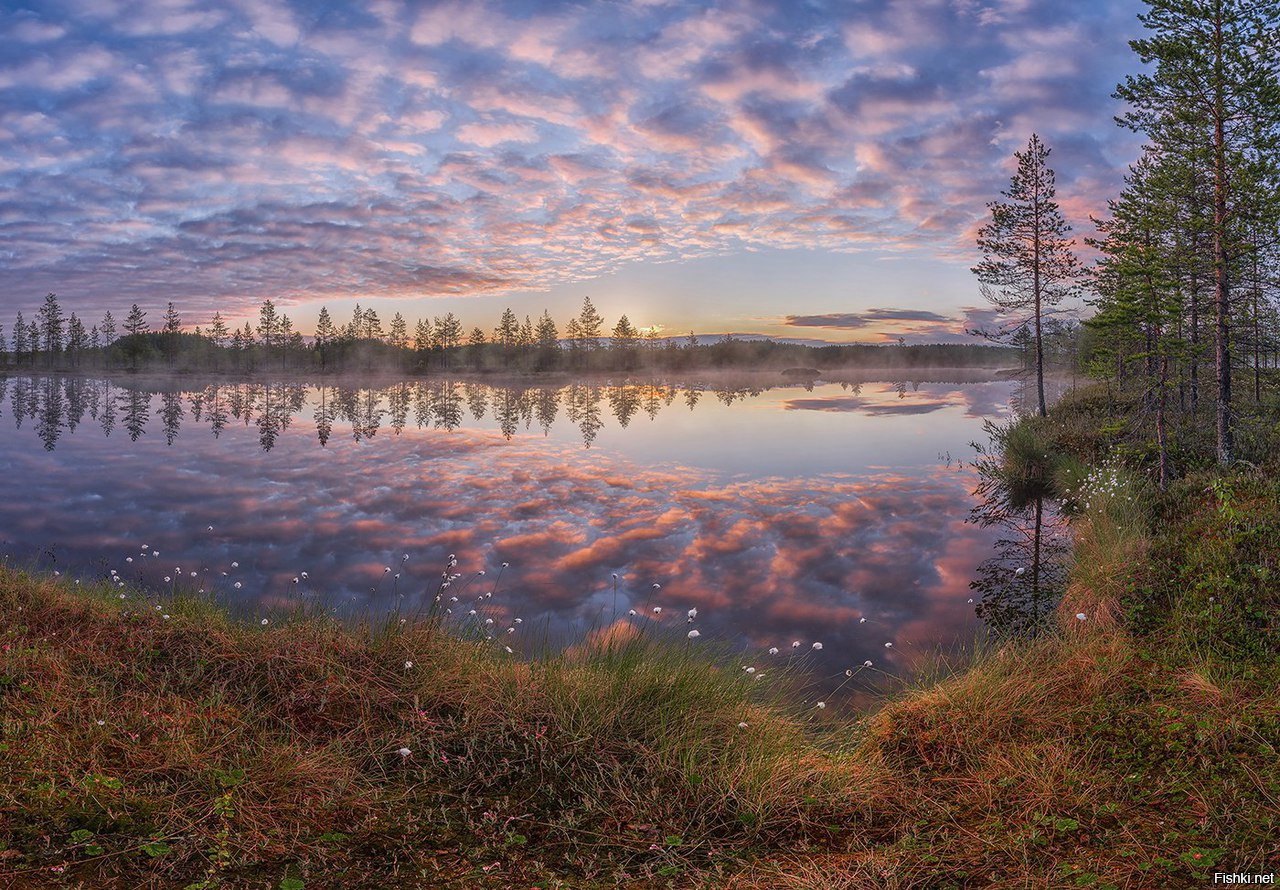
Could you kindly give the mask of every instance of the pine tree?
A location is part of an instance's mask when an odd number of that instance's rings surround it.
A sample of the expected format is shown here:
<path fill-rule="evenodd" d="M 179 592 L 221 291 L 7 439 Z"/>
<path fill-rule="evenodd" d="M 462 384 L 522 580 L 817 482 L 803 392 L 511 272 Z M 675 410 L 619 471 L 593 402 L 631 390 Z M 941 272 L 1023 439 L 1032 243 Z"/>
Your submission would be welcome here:
<path fill-rule="evenodd" d="M 372 307 L 364 310 L 363 323 L 363 329 L 365 338 L 380 341 L 385 337 L 378 314 Z"/>
<path fill-rule="evenodd" d="M 559 356 L 559 334 L 556 324 L 546 309 L 540 318 L 535 330 L 535 338 L 538 351 L 537 365 L 540 370 L 547 370 L 555 367 Z"/>
<path fill-rule="evenodd" d="M 28 350 L 28 343 L 26 322 L 20 309 L 16 316 L 13 332 L 13 351 L 15 364 L 21 364 L 24 355 Z"/>
<path fill-rule="evenodd" d="M 39 339 L 46 356 L 46 363 L 51 365 L 56 355 L 61 352 L 63 345 L 63 333 L 64 317 L 55 293 L 48 293 L 44 303 L 38 312 L 40 334 Z"/>
<path fill-rule="evenodd" d="M 220 351 L 227 345 L 229 334 L 225 321 L 221 317 L 220 312 L 215 312 L 208 332 L 208 336 L 213 345 Z"/>
<path fill-rule="evenodd" d="M 105 313 L 99 327 L 103 342 L 103 347 L 109 347 L 115 340 L 117 336 L 117 328 L 115 320 L 111 312 L 108 309 Z"/>
<path fill-rule="evenodd" d="M 598 347 L 602 331 L 603 319 L 596 310 L 589 297 L 584 297 L 583 306 L 578 317 L 579 337 L 583 340 L 583 351 L 589 353 Z"/>
<path fill-rule="evenodd" d="M 164 340 L 164 345 L 167 361 L 171 367 L 174 362 L 178 351 L 181 326 L 180 317 L 173 303 L 169 302 L 167 306 L 163 328 Z"/>
<path fill-rule="evenodd" d="M 73 364 L 78 366 L 83 352 L 88 346 L 88 335 L 82 323 L 73 311 L 68 319 L 67 332 L 67 351 Z"/>
<path fill-rule="evenodd" d="M 1001 192 L 1009 200 L 989 202 L 992 220 L 979 230 L 977 242 L 984 258 L 972 269 L 981 282 L 983 294 L 997 311 L 997 327 L 977 332 L 994 340 L 1007 341 L 1020 324 L 1030 324 L 1034 340 L 1038 415 L 1045 417 L 1043 325 L 1052 308 L 1071 292 L 1083 270 L 1073 251 L 1074 242 L 1066 236 L 1070 229 L 1056 202 L 1055 172 L 1046 163 L 1051 150 L 1033 133 L 1025 152 L 1014 152 L 1019 165 L 1008 190 Z"/>
<path fill-rule="evenodd" d="M 1276 39 L 1280 10 L 1275 3 L 1252 0 L 1146 0 L 1149 9 L 1138 18 L 1152 35 L 1129 43 L 1145 64 L 1155 63 L 1154 71 L 1130 77 L 1117 87 L 1116 97 L 1128 102 L 1132 109 L 1119 120 L 1129 128 L 1146 133 L 1157 144 L 1166 146 L 1191 123 L 1202 120 L 1209 135 L 1207 185 L 1211 185 L 1213 261 L 1214 346 L 1216 386 L 1215 407 L 1218 462 L 1225 466 L 1235 460 L 1231 402 L 1231 313 L 1232 231 L 1250 195 L 1239 188 L 1238 167 L 1250 168 L 1252 191 L 1276 193 L 1277 141 L 1280 128 L 1280 82 L 1275 63 L 1279 50 Z"/>
<path fill-rule="evenodd" d="M 400 312 L 396 312 L 391 323 L 388 338 L 388 344 L 397 350 L 402 350 L 408 347 L 407 323 L 403 316 Z"/>
<path fill-rule="evenodd" d="M 145 319 L 146 315 L 145 311 L 140 309 L 138 305 L 134 302 L 126 318 L 123 327 L 128 336 L 135 337 L 149 332 L 149 327 Z"/>
<path fill-rule="evenodd" d="M 338 334 L 326 307 L 322 307 L 318 316 L 314 338 L 314 347 L 320 358 L 322 370 L 326 369 L 328 351 L 338 338 Z"/>

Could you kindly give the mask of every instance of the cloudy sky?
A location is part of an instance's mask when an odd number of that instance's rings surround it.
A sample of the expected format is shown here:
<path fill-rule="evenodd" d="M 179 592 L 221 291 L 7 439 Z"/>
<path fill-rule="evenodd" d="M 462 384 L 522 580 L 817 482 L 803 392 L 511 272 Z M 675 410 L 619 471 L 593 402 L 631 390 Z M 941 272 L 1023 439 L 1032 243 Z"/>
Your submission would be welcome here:
<path fill-rule="evenodd" d="M 383 0 L 94 0 L 26 3 L 0 0 L 0 324 L 52 291 L 90 321 L 138 302 L 156 318 L 171 299 L 190 326 L 212 315 L 248 319 L 262 298 L 275 298 L 306 332 L 322 303 L 342 322 L 356 302 L 413 320 L 453 310 L 469 325 L 492 326 L 505 306 L 536 317 L 546 307 L 562 326 L 589 294 L 610 325 L 619 315 L 672 332 L 730 330 L 833 340 L 944 339 L 981 303 L 972 274 L 974 232 L 1012 170 L 1011 154 L 1036 130 L 1053 146 L 1060 201 L 1080 231 L 1114 191 L 1139 142 L 1113 124 L 1115 83 L 1138 64 L 1125 42 L 1139 33 L 1139 0 L 776 0 L 617 0 L 400 3 Z"/>

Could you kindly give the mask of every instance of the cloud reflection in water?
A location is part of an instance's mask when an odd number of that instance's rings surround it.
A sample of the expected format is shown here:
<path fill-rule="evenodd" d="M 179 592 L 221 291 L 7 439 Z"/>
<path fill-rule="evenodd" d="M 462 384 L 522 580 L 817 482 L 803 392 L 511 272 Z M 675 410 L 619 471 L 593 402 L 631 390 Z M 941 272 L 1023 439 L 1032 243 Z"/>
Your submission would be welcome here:
<path fill-rule="evenodd" d="M 464 578 L 509 561 L 499 594 L 482 606 L 498 625 L 520 616 L 528 629 L 546 621 L 554 630 L 607 627 L 616 615 L 661 604 L 673 625 L 696 605 L 703 636 L 735 639 L 760 650 L 796 639 L 825 643 L 813 660 L 832 675 L 865 660 L 901 660 L 974 633 L 973 607 L 965 604 L 974 568 L 990 551 L 994 533 L 965 523 L 975 482 L 968 472 L 883 447 L 883 439 L 927 439 L 915 448 L 961 455 L 978 430 L 970 414 L 1008 384 L 925 384 L 910 402 L 896 386 L 820 387 L 811 398 L 795 398 L 795 388 L 708 391 L 712 399 L 676 398 L 696 390 L 666 385 L 495 388 L 449 381 L 410 382 L 383 389 L 305 388 L 296 384 L 244 385 L 154 394 L 93 381 L 11 378 L 8 422 L 0 425 L 0 529 L 19 548 L 52 547 L 58 566 L 110 570 L 154 584 L 176 565 L 193 587 L 279 607 L 312 595 L 342 607 L 380 611 L 401 603 L 410 612 L 432 594 L 448 554 L 457 553 Z M 727 472 L 705 457 L 733 426 L 746 420 L 757 452 L 748 472 Z M 816 436 L 797 440 L 794 417 L 813 402 L 826 417 Z M 883 410 L 900 404 L 926 409 L 931 416 Z M 471 585 L 470 598 L 492 588 L 487 575 Z M 582 448 L 585 429 L 609 447 Z M 492 420 L 468 424 L 462 406 Z M 141 541 L 162 555 L 139 557 Z"/>

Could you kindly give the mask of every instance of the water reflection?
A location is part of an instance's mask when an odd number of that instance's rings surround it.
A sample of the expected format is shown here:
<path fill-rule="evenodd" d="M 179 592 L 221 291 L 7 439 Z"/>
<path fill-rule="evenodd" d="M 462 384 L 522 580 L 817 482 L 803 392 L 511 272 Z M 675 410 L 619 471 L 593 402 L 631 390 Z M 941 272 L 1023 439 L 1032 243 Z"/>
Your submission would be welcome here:
<path fill-rule="evenodd" d="M 28 420 L 35 420 L 37 436 L 47 450 L 54 450 L 64 432 L 74 432 L 86 413 L 96 421 L 104 435 L 110 436 L 119 416 L 132 442 L 140 439 L 155 416 L 167 444 L 174 444 L 185 420 L 210 431 L 216 440 L 231 420 L 256 428 L 260 447 L 267 452 L 311 400 L 316 437 L 321 445 L 327 445 L 335 421 L 349 424 L 353 440 L 373 439 L 384 427 L 397 436 L 408 428 L 457 430 L 468 412 L 474 421 L 491 421 L 506 440 L 535 427 L 547 435 L 564 408 L 564 417 L 577 429 L 583 447 L 592 447 L 603 426 L 606 410 L 623 430 L 642 412 L 651 422 L 678 400 L 692 411 L 708 391 L 725 407 L 760 395 L 776 387 L 761 385 L 716 386 L 699 383 L 634 383 L 604 384 L 577 382 L 560 385 L 500 385 L 447 379 L 404 381 L 382 386 L 306 385 L 297 382 L 213 383 L 195 391 L 122 384 L 111 380 L 50 375 L 8 378 L 0 382 L 0 401 L 9 390 L 9 408 L 19 430 Z M 868 417 L 884 415 L 923 415 L 956 406 L 956 386 L 965 386 L 966 416 L 983 417 L 1000 413 L 1009 403 L 1008 384 L 1000 382 L 951 386 L 916 382 L 884 384 L 874 395 L 862 395 L 863 383 L 838 384 L 841 394 L 783 399 L 782 406 L 787 411 L 852 412 Z M 813 383 L 780 388 L 814 392 Z M 887 402 L 880 397 L 887 391 L 895 392 L 898 402 Z"/>
<path fill-rule="evenodd" d="M 867 659 L 890 666 L 976 631 L 968 583 L 998 537 L 997 530 L 966 523 L 975 479 L 968 469 L 938 460 L 943 453 L 961 454 L 977 433 L 979 412 L 1009 403 L 1007 383 L 826 384 L 805 388 L 664 381 L 497 386 L 443 379 L 397 381 L 387 386 L 222 383 L 156 390 L 89 378 L 23 377 L 0 381 L 0 396 L 14 422 L 0 425 L 0 525 L 10 553 L 50 549 L 45 564 L 103 575 L 111 570 L 157 588 L 180 569 L 186 584 L 259 610 L 316 598 L 343 610 L 413 609 L 435 591 L 441 565 L 455 552 L 477 595 L 492 588 L 480 573 L 510 562 L 501 591 L 476 609 L 506 628 L 514 617 L 571 633 L 612 621 L 653 621 L 653 604 L 673 623 L 696 605 L 703 635 L 738 640 L 752 653 L 822 640 L 817 669 L 838 676 Z M 885 403 L 923 410 L 883 411 Z"/>

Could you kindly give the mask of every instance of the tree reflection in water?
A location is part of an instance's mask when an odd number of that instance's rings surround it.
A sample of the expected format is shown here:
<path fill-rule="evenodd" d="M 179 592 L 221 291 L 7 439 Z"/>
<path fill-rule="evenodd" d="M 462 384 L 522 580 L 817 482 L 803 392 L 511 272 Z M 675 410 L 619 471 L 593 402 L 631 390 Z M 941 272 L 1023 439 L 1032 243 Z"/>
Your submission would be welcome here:
<path fill-rule="evenodd" d="M 174 444 L 184 423 L 207 428 L 216 440 L 231 421 L 256 429 L 262 450 L 272 451 L 280 434 L 310 405 L 316 438 L 321 446 L 327 445 L 336 424 L 347 424 L 354 441 L 370 440 L 386 427 L 395 436 L 410 428 L 450 430 L 461 428 L 468 412 L 475 421 L 491 420 L 505 439 L 537 428 L 546 436 L 561 415 L 577 429 L 584 448 L 591 448 L 605 424 L 606 411 L 625 429 L 642 413 L 650 420 L 679 402 L 693 411 L 707 393 L 726 407 L 771 390 L 773 385 L 654 381 L 648 382 L 575 381 L 540 384 L 508 384 L 439 378 L 402 380 L 376 386 L 335 382 L 217 382 L 198 387 L 148 386 L 140 381 L 46 375 L 23 375 L 3 380 L 0 399 L 7 395 L 11 415 L 19 428 L 31 419 L 45 448 L 53 451 L 64 432 L 73 432 L 86 412 L 96 420 L 103 434 L 110 436 L 119 418 L 133 441 L 144 435 L 153 417 L 158 417 L 166 443 Z M 840 387 L 856 396 L 862 385 L 842 383 Z M 903 394 L 913 385 L 905 382 L 896 387 Z"/>
<path fill-rule="evenodd" d="M 997 636 L 1035 636 L 1047 628 L 1066 584 L 1070 546 L 1065 518 L 1056 510 L 1055 459 L 1037 433 L 1034 423 L 1016 422 L 1002 427 L 988 421 L 984 426 L 992 441 L 988 446 L 973 443 L 980 456 L 975 465 L 981 478 L 975 494 L 980 501 L 971 511 L 969 520 L 985 528 L 998 528 L 1002 536 L 995 542 L 993 555 L 978 565 L 970 589 L 978 593 L 977 614 Z"/>

